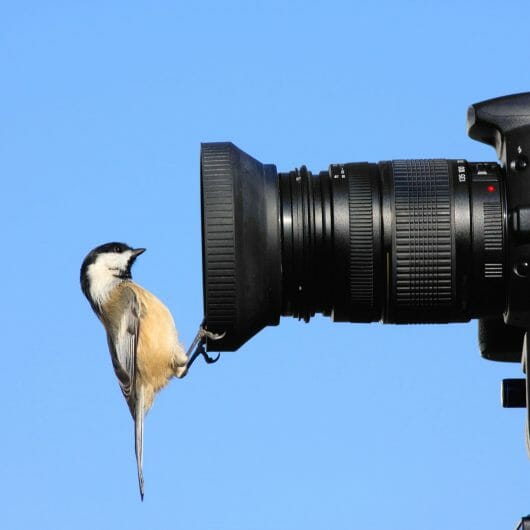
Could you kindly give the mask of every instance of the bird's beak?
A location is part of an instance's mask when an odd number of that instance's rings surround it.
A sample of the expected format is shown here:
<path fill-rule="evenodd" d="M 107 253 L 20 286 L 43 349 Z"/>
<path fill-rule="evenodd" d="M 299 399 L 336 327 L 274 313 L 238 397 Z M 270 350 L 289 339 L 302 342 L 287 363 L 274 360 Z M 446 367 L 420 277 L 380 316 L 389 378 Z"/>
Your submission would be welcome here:
<path fill-rule="evenodd" d="M 132 257 L 136 258 L 136 257 L 145 252 L 146 249 L 144 248 L 139 248 L 137 249 L 133 249 L 132 252 Z"/>

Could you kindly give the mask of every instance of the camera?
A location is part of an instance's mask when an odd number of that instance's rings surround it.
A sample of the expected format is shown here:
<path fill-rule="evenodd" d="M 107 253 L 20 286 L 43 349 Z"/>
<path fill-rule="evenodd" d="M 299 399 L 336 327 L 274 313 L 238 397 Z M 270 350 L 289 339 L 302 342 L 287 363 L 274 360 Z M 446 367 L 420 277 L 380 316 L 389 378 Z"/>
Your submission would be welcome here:
<path fill-rule="evenodd" d="M 274 165 L 261 163 L 230 143 L 203 143 L 201 150 L 201 183 L 204 321 L 209 330 L 225 335 L 214 344 L 217 351 L 234 351 L 267 325 L 278 325 L 281 316 L 292 316 L 307 321 L 318 312 L 339 322 L 428 323 L 463 322 L 479 318 L 479 344 L 483 357 L 500 361 L 520 361 L 525 331 L 530 324 L 530 92 L 487 100 L 470 106 L 466 119 L 469 137 L 495 147 L 500 162 L 469 162 L 464 159 L 432 159 L 330 164 L 328 169 L 314 174 L 305 167 L 279 173 Z"/>
<path fill-rule="evenodd" d="M 500 162 L 470 162 L 464 159 L 431 159 L 331 164 L 327 170 L 314 174 L 305 167 L 282 173 L 273 164 L 262 164 L 231 143 L 204 143 L 201 150 L 201 182 L 204 326 L 222 337 L 211 346 L 217 351 L 235 351 L 265 326 L 278 324 L 281 316 L 292 316 L 307 321 L 318 312 L 339 322 L 440 323 L 479 321 L 479 345 L 483 358 L 499 361 L 521 362 L 527 379 L 504 379 L 501 392 L 503 406 L 527 408 L 526 442 L 530 450 L 530 379 L 528 375 L 530 312 L 530 92 L 487 100 L 468 107 L 467 128 L 470 138 L 494 146 Z M 517 528 L 530 528 L 530 516 L 523 518 Z"/>

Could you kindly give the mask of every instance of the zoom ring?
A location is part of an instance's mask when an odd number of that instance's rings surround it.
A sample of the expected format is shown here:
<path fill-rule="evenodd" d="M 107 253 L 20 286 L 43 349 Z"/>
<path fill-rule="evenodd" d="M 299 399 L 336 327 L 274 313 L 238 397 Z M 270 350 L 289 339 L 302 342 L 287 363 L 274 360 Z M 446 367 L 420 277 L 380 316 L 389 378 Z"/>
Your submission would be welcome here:
<path fill-rule="evenodd" d="M 451 227 L 451 213 L 449 167 L 447 160 L 399 160 L 392 163 L 394 186 L 394 202 L 395 228 L 393 240 L 393 268 L 394 294 L 396 305 L 396 322 L 425 321 L 424 309 L 450 306 L 453 301 L 453 237 Z"/>

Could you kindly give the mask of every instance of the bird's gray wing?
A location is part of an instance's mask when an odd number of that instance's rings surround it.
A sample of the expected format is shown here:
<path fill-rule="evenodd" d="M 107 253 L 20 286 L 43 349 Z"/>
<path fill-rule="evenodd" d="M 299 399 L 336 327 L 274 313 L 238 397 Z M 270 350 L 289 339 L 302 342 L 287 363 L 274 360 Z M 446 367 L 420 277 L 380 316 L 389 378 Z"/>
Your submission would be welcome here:
<path fill-rule="evenodd" d="M 140 321 L 140 304 L 134 291 L 126 286 L 121 288 L 113 300 L 108 312 L 109 322 L 107 329 L 107 338 L 113 366 L 123 394 L 127 402 L 132 415 L 135 416 L 136 387 L 136 372 L 137 368 L 136 359 Z"/>

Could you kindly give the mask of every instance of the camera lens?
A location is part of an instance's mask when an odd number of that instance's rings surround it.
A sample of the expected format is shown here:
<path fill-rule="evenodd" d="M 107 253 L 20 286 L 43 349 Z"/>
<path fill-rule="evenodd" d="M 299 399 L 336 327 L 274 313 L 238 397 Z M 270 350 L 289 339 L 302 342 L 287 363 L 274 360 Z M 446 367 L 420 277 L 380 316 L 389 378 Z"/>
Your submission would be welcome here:
<path fill-rule="evenodd" d="M 274 165 L 263 165 L 230 143 L 215 143 L 202 145 L 201 168 L 203 238 L 203 270 L 205 318 L 209 330 L 226 334 L 214 347 L 222 351 L 235 350 L 266 325 L 278 324 L 280 316 L 292 316 L 307 321 L 318 312 L 345 322 L 429 323 L 467 321 L 472 318 L 499 316 L 505 308 L 505 241 L 506 221 L 502 172 L 496 163 L 469 163 L 463 160 L 400 160 L 371 163 L 334 164 L 314 176 L 305 166 L 286 173 L 278 173 Z"/>

